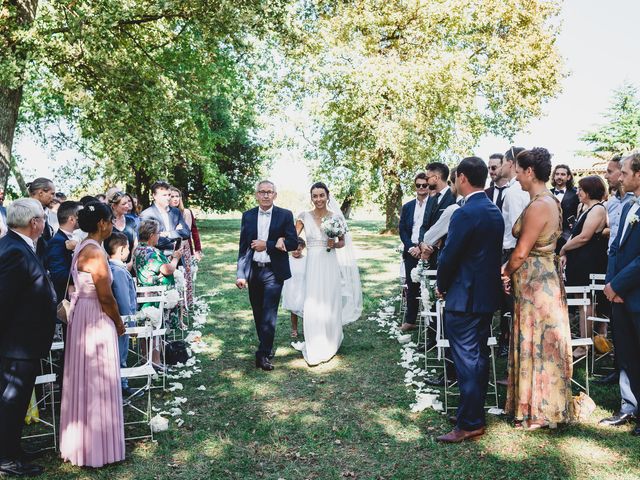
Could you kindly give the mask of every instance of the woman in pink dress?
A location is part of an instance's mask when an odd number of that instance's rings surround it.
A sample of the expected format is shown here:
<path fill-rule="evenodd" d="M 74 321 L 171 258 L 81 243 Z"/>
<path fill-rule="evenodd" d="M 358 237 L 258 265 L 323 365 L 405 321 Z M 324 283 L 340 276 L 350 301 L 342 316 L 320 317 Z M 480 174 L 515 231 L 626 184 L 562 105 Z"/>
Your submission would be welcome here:
<path fill-rule="evenodd" d="M 80 228 L 88 233 L 88 237 L 76 247 L 71 270 L 75 291 L 72 295 L 72 306 L 67 327 L 60 424 L 60 451 L 63 459 L 76 466 L 100 467 L 106 464 L 125 460 L 124 424 L 120 383 L 120 370 L 117 337 L 125 331 L 111 287 L 111 275 L 106 256 L 101 244 L 112 232 L 112 211 L 106 204 L 91 201 L 78 214 Z"/>

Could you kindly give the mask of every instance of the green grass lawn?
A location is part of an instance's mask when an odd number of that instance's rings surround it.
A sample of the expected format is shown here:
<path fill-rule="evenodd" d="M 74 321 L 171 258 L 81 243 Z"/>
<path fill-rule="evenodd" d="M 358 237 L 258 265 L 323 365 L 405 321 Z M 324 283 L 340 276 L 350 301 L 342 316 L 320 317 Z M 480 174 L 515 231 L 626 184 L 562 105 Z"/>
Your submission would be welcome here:
<path fill-rule="evenodd" d="M 599 407 L 589 422 L 548 431 L 530 433 L 515 431 L 505 419 L 489 417 L 488 433 L 478 441 L 455 445 L 438 445 L 434 437 L 451 429 L 443 415 L 430 410 L 414 415 L 409 408 L 415 397 L 403 384 L 404 370 L 399 366 L 400 344 L 377 331 L 377 324 L 363 319 L 345 328 L 345 338 L 339 353 L 330 363 L 309 369 L 299 353 L 290 347 L 288 312 L 281 312 L 277 333 L 276 369 L 270 373 L 255 369 L 253 361 L 257 342 L 246 291 L 238 291 L 234 284 L 239 220 L 218 220 L 199 222 L 206 256 L 198 273 L 197 292 L 208 295 L 212 313 L 203 332 L 210 349 L 200 354 L 202 373 L 183 382 L 188 403 L 183 409 L 196 411 L 183 425 L 157 435 L 157 443 L 143 442 L 127 445 L 127 461 L 98 470 L 82 469 L 63 464 L 53 453 L 44 459 L 48 479 L 81 478 L 128 479 L 341 479 L 455 479 L 640 478 L 640 440 L 629 436 L 630 427 L 598 428 L 597 420 L 617 409 L 619 400 L 615 388 L 594 387 L 591 392 Z M 383 224 L 372 222 L 354 222 L 351 226 L 359 253 L 366 316 L 380 300 L 397 294 L 398 255 L 393 251 L 398 242 L 397 237 L 376 235 Z M 207 391 L 195 390 L 203 383 Z"/>

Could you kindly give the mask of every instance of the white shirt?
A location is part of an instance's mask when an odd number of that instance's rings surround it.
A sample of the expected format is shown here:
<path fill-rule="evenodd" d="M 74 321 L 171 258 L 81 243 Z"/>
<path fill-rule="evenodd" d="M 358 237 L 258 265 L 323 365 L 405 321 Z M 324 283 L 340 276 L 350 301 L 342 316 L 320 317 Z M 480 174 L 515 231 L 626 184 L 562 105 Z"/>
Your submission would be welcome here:
<path fill-rule="evenodd" d="M 13 232 L 22 238 L 33 251 L 36 252 L 36 242 L 28 236 L 24 235 L 17 231 L 12 229 Z"/>
<path fill-rule="evenodd" d="M 165 230 L 166 231 L 168 232 L 173 230 L 174 229 L 170 222 L 167 209 L 163 209 L 156 205 L 159 211 L 163 221 Z"/>
<path fill-rule="evenodd" d="M 530 196 L 527 192 L 523 191 L 521 186 L 514 177 L 508 184 L 508 188 L 504 191 L 503 196 L 504 200 L 502 210 L 505 227 L 503 242 L 503 250 L 515 248 L 516 240 L 512 233 L 512 228 L 530 201 Z"/>
<path fill-rule="evenodd" d="M 450 221 L 453 214 L 460 206 L 455 203 L 445 208 L 440 217 L 437 221 L 425 234 L 423 238 L 423 242 L 428 245 L 433 245 L 448 233 Z"/>
<path fill-rule="evenodd" d="M 469 199 L 472 196 L 480 193 L 484 193 L 484 191 L 483 190 L 480 190 L 472 192 L 464 197 L 464 201 L 465 205 L 466 203 Z"/>
<path fill-rule="evenodd" d="M 422 224 L 424 219 L 424 215 L 428 197 L 422 201 L 422 205 L 418 199 L 416 199 L 413 221 L 411 240 L 412 244 L 417 244 L 419 240 L 419 235 Z"/>
<path fill-rule="evenodd" d="M 438 204 L 440 204 L 445 194 L 450 188 L 447 184 L 439 193 L 439 196 L 437 200 L 438 202 Z"/>
<path fill-rule="evenodd" d="M 267 241 L 270 227 L 271 219 L 273 212 L 273 205 L 269 210 L 263 211 L 259 206 L 258 211 L 257 229 L 258 231 L 258 240 Z M 261 252 L 255 251 L 253 257 L 253 261 L 264 263 L 270 263 L 271 261 L 270 257 L 266 251 Z"/>
<path fill-rule="evenodd" d="M 4 220 L 2 215 L 0 215 L 0 238 L 7 234 L 8 228 Z"/>
<path fill-rule="evenodd" d="M 625 222 L 620 239 L 623 240 L 627 229 L 630 224 L 630 222 L 634 215 L 637 215 L 638 210 L 640 207 L 637 202 L 634 202 L 634 203 L 631 207 L 626 217 Z"/>

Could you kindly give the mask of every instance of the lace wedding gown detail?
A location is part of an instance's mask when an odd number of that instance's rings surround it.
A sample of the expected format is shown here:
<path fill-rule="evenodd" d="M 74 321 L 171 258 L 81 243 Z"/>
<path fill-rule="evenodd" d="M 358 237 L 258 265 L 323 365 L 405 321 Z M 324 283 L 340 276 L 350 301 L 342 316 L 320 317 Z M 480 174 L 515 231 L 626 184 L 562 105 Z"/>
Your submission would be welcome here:
<path fill-rule="evenodd" d="M 298 218 L 303 223 L 306 236 L 307 254 L 306 274 L 305 279 L 306 287 L 305 291 L 303 328 L 305 341 L 291 344 L 298 350 L 302 352 L 306 362 L 312 366 L 328 361 L 336 354 L 343 340 L 342 321 L 342 315 L 343 305 L 342 300 L 341 275 L 335 248 L 327 253 L 326 248 L 328 238 L 318 226 L 310 212 L 302 212 Z"/>

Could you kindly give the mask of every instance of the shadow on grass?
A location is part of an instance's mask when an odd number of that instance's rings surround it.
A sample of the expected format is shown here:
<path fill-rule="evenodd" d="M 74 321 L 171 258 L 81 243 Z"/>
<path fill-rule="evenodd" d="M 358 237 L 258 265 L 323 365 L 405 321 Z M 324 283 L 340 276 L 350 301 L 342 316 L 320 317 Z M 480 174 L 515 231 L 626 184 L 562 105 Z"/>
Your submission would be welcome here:
<path fill-rule="evenodd" d="M 72 468 L 50 457 L 47 478 L 242 479 L 315 479 L 512 478 L 516 479 L 610 477 L 638 474 L 638 451 L 628 432 L 587 425 L 568 426 L 557 432 L 524 433 L 515 431 L 504 421 L 491 417 L 488 432 L 481 440 L 457 445 L 439 445 L 434 437 L 451 429 L 443 415 L 430 410 L 415 415 L 408 410 L 414 394 L 403 386 L 404 371 L 398 366 L 400 346 L 385 335 L 376 334 L 377 324 L 361 320 L 345 328 L 345 339 L 339 353 L 331 362 L 309 369 L 299 353 L 289 346 L 289 322 L 287 312 L 281 312 L 276 333 L 276 370 L 269 373 L 254 369 L 253 357 L 257 342 L 246 292 L 235 289 L 233 268 L 239 220 L 203 221 L 201 227 L 206 256 L 198 275 L 197 292 L 210 294 L 211 316 L 203 332 L 210 349 L 200 356 L 203 373 L 190 380 L 183 380 L 188 401 L 184 409 L 196 412 L 183 426 L 158 435 L 158 444 L 139 443 L 127 450 L 127 462 L 96 471 Z M 356 222 L 352 227 L 360 253 L 360 263 L 365 295 L 364 319 L 379 299 L 396 294 L 399 257 L 394 252 L 397 238 L 377 236 L 378 223 Z M 610 465 L 604 457 L 587 458 L 593 450 L 616 453 L 617 464 Z M 207 386 L 204 393 L 195 389 L 200 384 Z"/>

